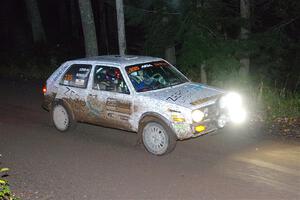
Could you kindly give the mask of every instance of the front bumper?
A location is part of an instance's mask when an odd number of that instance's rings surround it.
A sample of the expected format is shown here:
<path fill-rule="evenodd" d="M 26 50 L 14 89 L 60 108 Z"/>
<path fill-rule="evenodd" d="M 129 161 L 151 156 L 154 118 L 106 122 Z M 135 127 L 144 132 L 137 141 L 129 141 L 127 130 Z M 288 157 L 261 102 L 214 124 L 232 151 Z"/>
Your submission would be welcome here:
<path fill-rule="evenodd" d="M 172 125 L 173 125 L 173 129 L 175 133 L 177 136 L 177 138 L 181 140 L 189 138 L 196 137 L 215 131 L 218 129 L 223 128 L 229 121 L 228 115 L 223 111 L 225 110 L 220 110 L 216 104 L 214 104 L 200 109 L 205 115 L 204 120 L 198 123 L 189 123 L 185 122 L 179 123 L 174 122 Z"/>
<path fill-rule="evenodd" d="M 220 128 L 217 126 L 217 122 L 214 120 L 206 120 L 206 121 L 198 123 L 192 124 L 191 126 L 192 132 L 192 136 L 190 137 L 198 137 L 198 136 L 206 134 L 217 130 L 218 129 Z M 197 131 L 197 127 L 203 127 L 206 128 L 202 131 Z"/>
<path fill-rule="evenodd" d="M 203 121 L 196 123 L 189 123 L 185 122 L 179 123 L 174 121 L 172 125 L 174 131 L 177 136 L 177 138 L 181 140 L 206 134 L 217 130 L 218 129 L 222 128 L 228 124 L 228 122 L 239 123 L 243 122 L 246 116 L 246 112 L 240 105 L 234 106 L 236 105 L 230 106 L 233 108 L 225 108 L 221 109 L 219 105 L 221 103 L 217 100 L 216 103 L 193 110 L 200 110 L 204 114 Z"/>
<path fill-rule="evenodd" d="M 204 122 L 190 124 L 186 123 L 173 123 L 172 126 L 174 132 L 177 136 L 178 139 L 181 140 L 196 137 L 207 134 L 211 132 L 213 132 L 219 129 L 215 120 L 211 120 L 210 119 L 203 121 Z M 197 127 L 201 127 L 202 128 L 201 131 L 197 130 L 196 126 Z"/>

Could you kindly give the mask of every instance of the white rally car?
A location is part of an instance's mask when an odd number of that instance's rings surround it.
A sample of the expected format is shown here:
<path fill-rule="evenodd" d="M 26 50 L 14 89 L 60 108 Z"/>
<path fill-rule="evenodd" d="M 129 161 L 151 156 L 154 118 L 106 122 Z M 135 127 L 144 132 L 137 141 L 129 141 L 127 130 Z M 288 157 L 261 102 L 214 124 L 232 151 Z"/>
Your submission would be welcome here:
<path fill-rule="evenodd" d="M 54 125 L 60 131 L 66 131 L 74 127 L 77 122 L 83 122 L 131 131 L 138 133 L 146 149 L 153 154 L 162 155 L 173 150 L 177 140 L 181 140 L 202 135 L 224 127 L 229 122 L 240 122 L 246 117 L 239 94 L 233 93 L 228 93 L 223 90 L 192 82 L 168 62 L 160 58 L 141 56 L 99 56 L 95 57 L 68 61 L 61 65 L 48 79 L 43 89 L 44 97 L 43 107 L 50 111 Z"/>

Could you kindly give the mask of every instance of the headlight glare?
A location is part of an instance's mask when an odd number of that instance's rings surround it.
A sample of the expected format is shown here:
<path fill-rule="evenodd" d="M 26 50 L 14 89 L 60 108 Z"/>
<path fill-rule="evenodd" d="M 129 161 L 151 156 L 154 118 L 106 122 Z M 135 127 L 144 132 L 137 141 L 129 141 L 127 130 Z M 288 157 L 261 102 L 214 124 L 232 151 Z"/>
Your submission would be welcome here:
<path fill-rule="evenodd" d="M 242 100 L 240 95 L 236 93 L 232 92 L 228 94 L 227 97 L 227 104 L 229 108 L 236 107 L 240 107 L 242 104 Z"/>
<path fill-rule="evenodd" d="M 247 116 L 247 115 L 246 111 L 242 108 L 238 108 L 240 109 L 233 109 L 229 111 L 229 114 L 231 121 L 237 124 L 239 124 L 245 121 Z"/>
<path fill-rule="evenodd" d="M 226 97 L 227 96 L 223 96 L 220 98 L 219 105 L 221 109 L 222 109 L 226 108 L 227 104 L 226 100 L 227 102 Z"/>
<path fill-rule="evenodd" d="M 221 109 L 226 109 L 230 118 L 231 121 L 235 123 L 242 123 L 246 118 L 246 112 L 242 104 L 242 99 L 240 95 L 234 92 L 230 92 L 221 98 L 219 102 L 219 105 Z"/>
<path fill-rule="evenodd" d="M 202 120 L 204 117 L 204 113 L 202 111 L 198 110 L 194 110 L 193 112 L 192 110 L 191 116 L 192 114 L 192 118 L 194 122 L 198 122 L 202 121 Z"/>
<path fill-rule="evenodd" d="M 225 108 L 230 109 L 238 107 L 241 107 L 242 105 L 242 99 L 240 95 L 234 92 L 231 92 L 221 98 L 219 102 L 219 105 L 221 109 Z"/>

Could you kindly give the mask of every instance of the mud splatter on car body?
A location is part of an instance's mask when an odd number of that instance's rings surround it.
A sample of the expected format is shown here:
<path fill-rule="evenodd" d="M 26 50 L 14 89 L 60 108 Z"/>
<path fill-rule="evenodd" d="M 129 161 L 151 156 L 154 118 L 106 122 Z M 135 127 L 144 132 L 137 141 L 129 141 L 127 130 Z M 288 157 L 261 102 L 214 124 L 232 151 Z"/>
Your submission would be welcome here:
<path fill-rule="evenodd" d="M 192 111 L 199 109 L 206 113 L 213 112 L 218 115 L 218 110 L 211 111 L 209 107 L 218 103 L 218 99 L 225 93 L 222 90 L 205 85 L 188 81 L 181 84 L 145 92 L 137 92 L 126 70 L 126 66 L 135 66 L 129 72 L 134 73 L 140 66 L 146 68 L 154 62 L 154 66 L 170 66 L 184 77 L 179 71 L 163 59 L 143 56 L 100 56 L 96 57 L 68 61 L 63 64 L 51 75 L 47 81 L 47 91 L 44 95 L 44 101 L 43 106 L 49 110 L 53 101 L 61 100 L 67 103 L 74 114 L 77 121 L 138 132 L 141 120 L 145 117 L 150 116 L 154 116 L 165 122 L 173 131 L 176 135 L 178 139 L 184 139 L 201 135 L 213 131 L 217 129 L 213 118 L 207 118 L 205 122 L 195 123 L 191 116 Z M 96 84 L 96 79 L 106 75 L 107 80 L 111 74 L 115 77 L 110 81 L 117 84 L 121 87 L 111 87 L 107 82 L 100 82 Z M 195 132 L 195 126 L 202 125 L 207 126 L 206 130 L 201 133 Z M 111 68 L 119 70 L 113 73 L 109 72 Z M 78 67 L 78 72 L 72 72 L 72 67 L 76 70 Z M 106 70 L 103 74 L 98 72 Z M 115 80 L 117 76 L 120 80 Z M 67 77 L 65 73 L 69 73 Z M 140 63 L 147 63 L 142 65 Z"/>
<path fill-rule="evenodd" d="M 52 103 L 55 99 L 56 93 L 49 93 L 51 94 L 44 95 L 44 100 L 42 106 L 43 108 L 49 111 L 51 109 Z"/>

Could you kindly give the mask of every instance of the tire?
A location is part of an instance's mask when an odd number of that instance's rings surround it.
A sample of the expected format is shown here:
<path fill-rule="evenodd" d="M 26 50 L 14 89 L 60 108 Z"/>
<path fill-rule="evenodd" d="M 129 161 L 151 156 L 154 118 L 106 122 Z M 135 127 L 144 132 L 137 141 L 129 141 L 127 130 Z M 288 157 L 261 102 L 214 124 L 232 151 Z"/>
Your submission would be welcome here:
<path fill-rule="evenodd" d="M 76 122 L 73 114 L 69 108 L 61 101 L 56 101 L 58 102 L 54 102 L 50 113 L 51 113 L 51 116 L 52 122 L 57 130 L 61 132 L 65 132 L 74 129 L 76 125 Z"/>
<path fill-rule="evenodd" d="M 168 126 L 160 120 L 154 117 L 148 117 L 143 121 L 139 130 L 142 141 L 144 146 L 147 151 L 153 154 L 158 156 L 163 155 L 169 153 L 173 151 L 176 145 L 177 136 L 176 138 L 176 136 L 170 128 L 169 126 Z"/>

